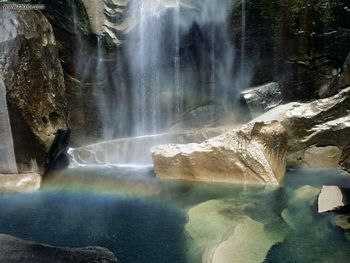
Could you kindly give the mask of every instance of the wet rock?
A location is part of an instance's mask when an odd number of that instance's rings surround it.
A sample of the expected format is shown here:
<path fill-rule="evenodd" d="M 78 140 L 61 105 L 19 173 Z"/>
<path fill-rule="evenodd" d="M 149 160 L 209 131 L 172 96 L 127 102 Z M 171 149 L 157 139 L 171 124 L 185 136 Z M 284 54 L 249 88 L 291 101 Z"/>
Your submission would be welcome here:
<path fill-rule="evenodd" d="M 61 128 L 67 128 L 67 115 L 65 96 L 65 89 L 62 68 L 58 57 L 55 39 L 51 25 L 42 13 L 38 11 L 19 11 L 7 9 L 0 9 L 0 74 L 3 78 L 7 93 L 7 98 L 14 143 L 16 159 L 20 167 L 29 166 L 32 159 L 37 159 L 41 163 L 53 140 L 55 131 Z"/>
<path fill-rule="evenodd" d="M 158 177 L 166 179 L 177 179 L 219 182 L 263 184 L 278 185 L 283 179 L 285 171 L 286 161 L 287 142 L 288 134 L 280 123 L 276 122 L 266 123 L 259 122 L 247 124 L 238 130 L 232 130 L 221 135 L 200 143 L 184 144 L 170 144 L 157 146 L 151 149 L 155 171 Z"/>
<path fill-rule="evenodd" d="M 340 227 L 341 229 L 349 231 L 350 229 L 350 215 L 348 214 L 340 214 L 335 216 L 331 219 L 331 223 L 335 226 Z"/>
<path fill-rule="evenodd" d="M 0 193 L 24 192 L 31 192 L 35 191 L 39 189 L 41 185 L 41 176 L 37 173 L 29 173 L 25 174 L 0 174 Z"/>
<path fill-rule="evenodd" d="M 291 155 L 299 152 L 299 155 L 305 155 L 305 152 L 308 148 L 316 146 L 317 147 L 334 146 L 341 149 L 348 143 L 348 137 L 350 133 L 350 117 L 349 113 L 350 97 L 350 86 L 331 97 L 314 101 L 307 103 L 303 103 L 295 102 L 279 106 L 256 118 L 251 122 L 262 121 L 268 121 L 275 120 L 280 121 L 288 132 L 289 144 L 288 154 Z M 320 155 L 320 148 L 310 148 L 307 153 L 309 160 Z M 334 157 L 332 153 L 329 158 L 325 157 L 329 163 L 333 163 Z"/>
<path fill-rule="evenodd" d="M 280 105 L 283 99 L 279 84 L 274 82 L 246 90 L 242 92 L 242 96 L 243 96 L 247 104 L 251 114 L 253 118 L 257 117 L 267 111 Z"/>
<path fill-rule="evenodd" d="M 319 196 L 318 201 L 318 212 L 320 213 L 336 211 L 340 210 L 349 204 L 347 199 L 343 192 L 345 190 L 343 189 L 342 189 L 337 186 L 323 186 L 323 187 Z"/>
<path fill-rule="evenodd" d="M 34 263 L 41 262 L 64 263 L 94 263 L 98 262 L 111 263 L 117 262 L 117 260 L 113 253 L 106 249 L 99 247 L 71 248 L 55 247 L 24 240 L 7 235 L 0 234 L 0 263 Z"/>
<path fill-rule="evenodd" d="M 343 170 L 344 170 L 350 173 L 350 144 L 346 145 L 348 146 L 345 146 L 342 152 L 339 163 Z"/>

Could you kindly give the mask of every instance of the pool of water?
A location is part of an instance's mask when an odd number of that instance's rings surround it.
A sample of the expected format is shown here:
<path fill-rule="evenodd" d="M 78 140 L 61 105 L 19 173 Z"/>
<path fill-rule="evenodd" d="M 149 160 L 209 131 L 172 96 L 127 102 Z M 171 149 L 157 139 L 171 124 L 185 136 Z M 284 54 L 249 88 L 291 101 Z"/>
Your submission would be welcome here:
<path fill-rule="evenodd" d="M 223 222 L 230 224 L 239 216 L 247 217 L 264 225 L 266 232 L 281 236 L 280 240 L 272 244 L 262 262 L 347 262 L 350 257 L 350 244 L 344 231 L 330 224 L 330 215 L 318 216 L 316 205 L 301 194 L 297 195 L 296 190 L 304 187 L 307 193 L 312 187 L 319 188 L 323 185 L 337 185 L 350 188 L 350 175 L 338 170 L 315 170 L 291 171 L 287 173 L 284 187 L 279 188 L 166 181 L 158 181 L 150 167 L 125 167 L 93 168 L 84 168 L 70 169 L 47 180 L 40 192 L 28 194 L 0 194 L 0 232 L 23 238 L 57 246 L 79 247 L 84 246 L 105 246 L 117 255 L 119 262 L 149 262 L 154 263 L 201 262 L 203 254 L 207 248 L 202 244 L 211 244 L 210 230 L 220 229 L 221 217 L 226 218 Z M 210 204 L 208 214 L 216 209 L 214 201 L 225 202 L 225 209 L 219 209 L 218 217 L 214 217 L 208 224 L 201 220 L 207 215 L 201 216 L 197 226 L 196 212 L 203 211 L 204 204 Z M 210 234 L 199 237 L 201 241 L 190 233 L 202 229 Z"/>

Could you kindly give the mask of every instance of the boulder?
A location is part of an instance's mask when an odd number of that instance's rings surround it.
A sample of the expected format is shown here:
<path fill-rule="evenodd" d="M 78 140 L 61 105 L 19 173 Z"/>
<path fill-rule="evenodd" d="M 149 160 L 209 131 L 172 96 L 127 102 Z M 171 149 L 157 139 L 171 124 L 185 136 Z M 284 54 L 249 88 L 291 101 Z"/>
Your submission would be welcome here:
<path fill-rule="evenodd" d="M 280 87 L 278 83 L 273 82 L 267 84 L 246 90 L 241 93 L 244 98 L 251 114 L 253 118 L 257 117 L 267 111 L 280 105 L 283 101 L 282 94 Z"/>
<path fill-rule="evenodd" d="M 117 260 L 113 253 L 104 248 L 98 247 L 72 248 L 55 247 L 24 240 L 7 235 L 0 234 L 0 263 L 34 263 L 41 262 L 64 263 L 92 263 L 101 262 L 108 263 L 117 262 Z"/>
<path fill-rule="evenodd" d="M 310 151 L 310 147 L 316 146 L 317 147 L 334 146 L 341 149 L 348 143 L 348 137 L 350 133 L 350 117 L 349 113 L 350 97 L 350 87 L 342 90 L 337 94 L 331 97 L 306 103 L 294 102 L 279 106 L 269 111 L 255 119 L 251 122 L 268 121 L 277 120 L 283 125 L 288 132 L 289 142 L 289 146 L 288 153 L 290 156 L 297 153 L 301 156 L 305 155 L 305 151 L 309 148 L 307 160 L 319 158 L 320 150 L 325 150 L 325 148 L 317 148 Z M 332 148 L 333 153 L 329 155 L 329 158 L 325 156 L 323 158 L 327 163 L 334 164 L 334 148 Z"/>
<path fill-rule="evenodd" d="M 350 173 L 350 144 L 346 145 L 343 150 L 340 158 L 340 162 L 339 163 L 343 170 L 344 170 Z"/>
<path fill-rule="evenodd" d="M 232 262 L 232 259 L 237 259 L 233 262 L 245 262 L 249 263 L 260 262 L 263 260 L 271 246 L 283 240 L 284 234 L 276 234 L 266 229 L 264 225 L 254 220 L 247 216 L 246 209 L 253 209 L 254 205 L 248 197 L 241 199 L 230 199 L 210 200 L 192 207 L 188 212 L 188 221 L 185 228 L 191 240 L 191 245 L 190 250 L 194 250 L 201 254 L 191 258 L 190 262 L 198 262 L 198 258 L 201 257 L 203 263 L 219 263 Z"/>
<path fill-rule="evenodd" d="M 301 229 L 306 225 L 310 225 L 314 224 L 313 212 L 311 208 L 315 203 L 320 192 L 320 189 L 307 185 L 305 185 L 295 190 L 293 194 L 289 200 L 288 199 L 288 204 L 287 208 L 282 211 L 281 216 L 288 226 L 294 230 Z"/>
<path fill-rule="evenodd" d="M 17 162 L 21 167 L 29 166 L 32 159 L 37 159 L 40 163 L 43 159 L 44 155 L 48 150 L 54 138 L 54 133 L 59 129 L 67 128 L 67 121 L 68 117 L 65 98 L 65 88 L 62 68 L 58 56 L 55 38 L 50 24 L 44 15 L 39 11 L 0 9 L 0 74 L 3 78 L 7 93 L 7 99 L 14 142 L 15 153 Z"/>
<path fill-rule="evenodd" d="M 217 182 L 262 184 L 277 185 L 283 180 L 286 166 L 286 155 L 288 139 L 287 133 L 281 124 L 275 121 L 266 123 L 261 122 L 251 123 L 238 130 L 232 130 L 221 135 L 200 143 L 182 144 L 169 144 L 157 146 L 151 149 L 155 171 L 158 177 L 166 179 L 174 179 L 193 180 Z"/>
<path fill-rule="evenodd" d="M 236 225 L 232 234 L 227 237 L 227 239 L 220 243 L 215 249 L 212 255 L 212 259 L 209 263 L 230 263 L 235 262 L 258 263 L 263 261 L 271 247 L 284 239 L 282 235 L 274 235 L 265 230 L 264 225 L 248 217 L 247 217 Z"/>
<path fill-rule="evenodd" d="M 41 185 L 41 176 L 37 173 L 35 173 L 31 172 L 33 173 L 19 174 L 0 174 L 0 193 L 26 192 L 31 192 L 35 191 L 39 189 Z"/>
<path fill-rule="evenodd" d="M 338 211 L 342 209 L 349 204 L 347 197 L 348 190 L 342 189 L 337 186 L 323 186 L 323 187 L 320 194 L 318 198 L 318 212 L 321 213 L 327 212 Z"/>
<path fill-rule="evenodd" d="M 287 164 L 292 167 L 309 168 L 338 168 L 340 164 L 338 164 L 341 154 L 341 150 L 336 146 L 311 146 L 305 150 L 297 151 L 299 152 L 289 154 L 287 158 Z"/>

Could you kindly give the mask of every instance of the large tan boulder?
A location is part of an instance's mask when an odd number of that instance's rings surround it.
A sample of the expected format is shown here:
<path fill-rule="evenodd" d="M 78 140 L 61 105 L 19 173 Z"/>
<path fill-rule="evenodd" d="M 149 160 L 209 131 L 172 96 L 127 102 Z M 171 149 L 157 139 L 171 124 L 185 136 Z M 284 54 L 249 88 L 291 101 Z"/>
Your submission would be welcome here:
<path fill-rule="evenodd" d="M 285 173 L 286 163 L 286 155 L 288 139 L 287 132 L 279 122 L 271 122 L 267 123 L 259 122 L 257 123 L 251 123 L 238 130 L 232 130 L 221 135 L 200 143 L 184 144 L 169 144 L 157 146 L 151 149 L 155 171 L 158 177 L 169 179 L 175 179 L 194 180 L 218 182 L 263 184 L 278 185 L 282 180 Z"/>
<path fill-rule="evenodd" d="M 349 141 L 350 127 L 350 87 L 342 90 L 337 94 L 331 97 L 304 103 L 294 102 L 279 106 L 256 118 L 251 122 L 267 121 L 271 121 L 275 120 L 280 122 L 288 132 L 289 140 L 288 155 L 288 164 L 295 166 L 310 167 L 317 167 L 330 168 L 334 167 L 339 160 L 341 151 Z"/>

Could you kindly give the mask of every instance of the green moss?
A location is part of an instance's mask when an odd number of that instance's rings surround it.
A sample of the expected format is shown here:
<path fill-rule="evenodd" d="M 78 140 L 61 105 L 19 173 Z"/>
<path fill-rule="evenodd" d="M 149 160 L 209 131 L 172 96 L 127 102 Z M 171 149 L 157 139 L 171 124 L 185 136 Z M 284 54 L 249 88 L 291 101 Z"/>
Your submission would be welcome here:
<path fill-rule="evenodd" d="M 75 7 L 76 12 L 79 22 L 79 27 L 82 32 L 87 35 L 91 33 L 92 32 L 91 27 L 89 20 L 88 14 L 82 1 L 80 0 L 64 0 L 64 5 L 65 5 L 71 10 L 73 10 Z"/>

